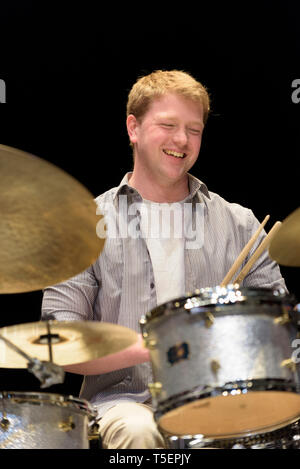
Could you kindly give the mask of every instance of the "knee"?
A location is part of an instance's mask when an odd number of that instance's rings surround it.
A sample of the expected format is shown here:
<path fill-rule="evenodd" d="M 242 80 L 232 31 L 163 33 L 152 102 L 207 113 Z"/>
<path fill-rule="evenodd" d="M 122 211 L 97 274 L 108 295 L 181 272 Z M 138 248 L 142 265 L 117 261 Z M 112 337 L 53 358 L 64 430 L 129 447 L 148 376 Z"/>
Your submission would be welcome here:
<path fill-rule="evenodd" d="M 136 436 L 143 434 L 154 433 L 157 431 L 156 425 L 153 418 L 147 416 L 147 417 L 139 415 L 130 415 L 132 416 L 127 416 L 127 418 L 123 420 L 121 426 L 122 430 L 131 435 Z"/>
<path fill-rule="evenodd" d="M 151 412 L 134 412 L 134 411 L 113 422 L 108 428 L 104 435 L 105 445 L 108 449 L 149 449 L 164 448 L 164 440 L 157 427 Z"/>
<path fill-rule="evenodd" d="M 154 449 L 162 446 L 163 440 L 153 419 L 150 415 L 148 418 L 132 415 L 124 420 L 120 428 L 120 435 L 123 434 L 123 444 L 128 448 L 145 448 Z"/>

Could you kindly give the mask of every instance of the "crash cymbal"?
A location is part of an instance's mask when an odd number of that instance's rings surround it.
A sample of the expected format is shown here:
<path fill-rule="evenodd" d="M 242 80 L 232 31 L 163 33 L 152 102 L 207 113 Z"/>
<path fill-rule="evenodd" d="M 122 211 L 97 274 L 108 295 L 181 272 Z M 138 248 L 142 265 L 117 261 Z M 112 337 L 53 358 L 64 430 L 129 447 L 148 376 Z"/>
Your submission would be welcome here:
<path fill-rule="evenodd" d="M 270 257 L 278 263 L 284 266 L 296 267 L 300 267 L 300 208 L 298 208 L 287 217 L 282 223 L 281 227 L 273 239 L 270 245 L 269 252 Z"/>
<path fill-rule="evenodd" d="M 62 366 L 80 363 L 88 361 L 121 351 L 136 342 L 138 337 L 136 332 L 128 328 L 119 325 L 101 322 L 87 321 L 49 321 L 52 346 L 52 361 L 56 364 Z M 49 361 L 49 350 L 46 336 L 48 333 L 46 321 L 40 321 L 4 327 L 0 329 L 0 335 L 3 336 L 32 358 L 36 358 L 42 361 Z M 28 363 L 25 358 L 13 350 L 2 341 L 0 339 L 0 368 L 27 368 Z"/>
<path fill-rule="evenodd" d="M 84 270 L 96 260 L 103 248 L 104 240 L 96 236 L 96 225 L 103 216 L 96 215 L 96 206 L 92 194 L 74 178 L 54 165 L 38 157 L 0 144 L 0 293 L 15 293 L 39 290 L 70 278 Z"/>

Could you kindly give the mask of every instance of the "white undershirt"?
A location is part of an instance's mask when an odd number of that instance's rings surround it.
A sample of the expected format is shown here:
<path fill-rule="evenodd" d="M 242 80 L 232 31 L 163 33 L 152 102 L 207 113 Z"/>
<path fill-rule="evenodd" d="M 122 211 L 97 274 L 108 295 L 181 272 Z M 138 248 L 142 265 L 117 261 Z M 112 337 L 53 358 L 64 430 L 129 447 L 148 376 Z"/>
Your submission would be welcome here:
<path fill-rule="evenodd" d="M 185 295 L 185 277 L 184 254 L 185 240 L 183 226 L 183 201 L 175 204 L 164 204 L 156 203 L 144 200 L 141 209 L 141 221 L 140 226 L 142 235 L 145 239 L 153 267 L 157 299 L 157 305 L 161 304 L 174 299 Z"/>

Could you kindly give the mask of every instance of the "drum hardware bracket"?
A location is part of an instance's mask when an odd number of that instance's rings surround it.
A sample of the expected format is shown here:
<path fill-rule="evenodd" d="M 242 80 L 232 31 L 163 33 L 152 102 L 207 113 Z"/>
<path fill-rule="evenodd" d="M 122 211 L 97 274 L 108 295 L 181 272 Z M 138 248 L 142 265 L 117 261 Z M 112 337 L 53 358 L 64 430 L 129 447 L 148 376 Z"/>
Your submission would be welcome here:
<path fill-rule="evenodd" d="M 99 438 L 100 433 L 99 430 L 100 427 L 98 422 L 94 422 L 89 428 L 89 432 L 88 437 L 89 440 L 98 440 Z"/>
<path fill-rule="evenodd" d="M 297 366 L 295 362 L 292 358 L 288 358 L 290 359 L 286 359 L 281 362 L 281 367 L 286 367 L 292 371 L 293 372 L 295 372 Z"/>
<path fill-rule="evenodd" d="M 74 429 L 75 428 L 75 424 L 72 416 L 70 416 L 67 421 L 61 422 L 58 425 L 59 429 L 64 432 L 68 432 Z"/>
<path fill-rule="evenodd" d="M 64 382 L 65 374 L 63 368 L 59 366 L 52 362 L 41 361 L 36 358 L 31 357 L 5 337 L 0 334 L 0 340 L 2 340 L 8 347 L 12 349 L 28 361 L 27 369 L 31 373 L 42 383 L 40 388 L 45 388 L 56 384 Z"/>
<path fill-rule="evenodd" d="M 154 398 L 158 396 L 161 392 L 162 388 L 162 383 L 160 382 L 156 382 L 152 383 L 149 383 L 148 386 L 151 394 Z"/>
<path fill-rule="evenodd" d="M 167 354 L 167 359 L 170 364 L 173 365 L 179 362 L 180 361 L 188 359 L 190 352 L 189 346 L 188 343 L 184 342 L 182 343 L 176 344 L 172 347 L 168 349 Z"/>
<path fill-rule="evenodd" d="M 59 366 L 52 362 L 41 361 L 36 358 L 32 359 L 28 365 L 28 371 L 34 374 L 34 376 L 38 378 L 42 384 L 41 383 L 41 388 L 46 388 L 51 386 L 55 384 L 62 383 L 64 382 L 65 373 L 62 367 Z"/>

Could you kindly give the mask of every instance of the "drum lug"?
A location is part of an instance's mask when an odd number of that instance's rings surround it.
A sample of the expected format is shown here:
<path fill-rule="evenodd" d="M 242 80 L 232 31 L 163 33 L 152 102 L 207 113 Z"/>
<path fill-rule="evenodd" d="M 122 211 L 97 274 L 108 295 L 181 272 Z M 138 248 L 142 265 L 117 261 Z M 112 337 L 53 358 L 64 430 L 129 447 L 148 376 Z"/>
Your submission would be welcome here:
<path fill-rule="evenodd" d="M 0 426 L 3 430 L 7 431 L 10 425 L 10 422 L 8 418 L 7 417 L 6 412 L 3 412 L 3 416 L 0 422 Z"/>
<path fill-rule="evenodd" d="M 287 367 L 290 371 L 295 372 L 296 370 L 296 364 L 294 360 L 290 358 L 288 359 L 286 359 L 281 362 L 281 367 Z"/>
<path fill-rule="evenodd" d="M 218 370 L 222 367 L 221 366 L 218 360 L 214 359 L 212 360 L 211 361 L 211 368 L 214 374 L 217 374 Z"/>
<path fill-rule="evenodd" d="M 145 315 L 143 316 L 142 316 L 139 322 L 139 323 L 141 327 L 147 324 L 147 320 Z"/>
<path fill-rule="evenodd" d="M 153 383 L 149 383 L 148 385 L 150 392 L 152 396 L 152 397 L 156 398 L 161 392 L 162 388 L 162 383 L 160 382 L 155 382 Z"/>
<path fill-rule="evenodd" d="M 291 320 L 289 313 L 287 309 L 284 309 L 284 311 L 282 315 L 274 319 L 274 323 L 280 325 L 284 325 L 290 322 Z"/>
<path fill-rule="evenodd" d="M 147 348 L 151 350 L 155 349 L 156 345 L 157 345 L 157 341 L 154 339 L 147 340 L 147 338 L 144 342 L 146 347 Z"/>
<path fill-rule="evenodd" d="M 207 311 L 209 312 L 205 312 L 206 319 L 205 320 L 205 325 L 208 329 L 209 328 L 213 325 L 215 319 L 211 312 Z"/>
<path fill-rule="evenodd" d="M 75 424 L 72 416 L 70 416 L 67 421 L 63 421 L 58 424 L 59 429 L 64 432 L 68 432 L 74 429 L 75 428 Z"/>

